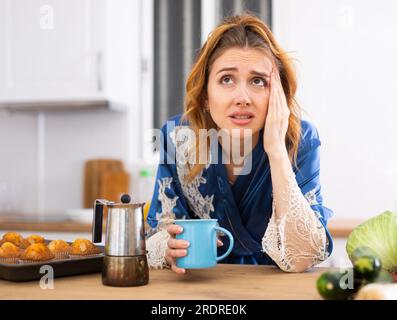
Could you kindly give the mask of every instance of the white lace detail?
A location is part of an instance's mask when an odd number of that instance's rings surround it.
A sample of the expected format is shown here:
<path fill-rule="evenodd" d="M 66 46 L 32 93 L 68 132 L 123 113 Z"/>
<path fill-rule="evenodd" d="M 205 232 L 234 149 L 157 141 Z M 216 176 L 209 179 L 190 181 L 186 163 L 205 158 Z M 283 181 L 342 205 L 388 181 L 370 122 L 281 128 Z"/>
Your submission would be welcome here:
<path fill-rule="evenodd" d="M 168 225 L 173 223 L 176 218 L 173 209 L 175 208 L 178 197 L 170 198 L 165 193 L 166 189 L 171 187 L 172 179 L 171 177 L 167 177 L 157 181 L 159 186 L 158 199 L 161 203 L 162 212 L 157 212 L 156 214 L 157 226 L 149 232 L 150 236 L 146 240 L 146 246 L 148 262 L 149 267 L 153 269 L 161 269 L 169 266 L 168 265 L 165 259 L 165 255 L 167 247 L 167 243 L 170 236 L 166 229 Z"/>
<path fill-rule="evenodd" d="M 160 231 L 164 229 L 175 220 L 175 215 L 173 210 L 179 197 L 177 195 L 173 198 L 169 198 L 165 193 L 166 188 L 171 188 L 172 179 L 171 177 L 161 178 L 162 181 L 158 180 L 159 189 L 158 194 L 159 192 L 158 198 L 161 203 L 162 212 L 156 212 L 156 219 L 158 222 L 156 229 Z"/>
<path fill-rule="evenodd" d="M 289 272 L 298 272 L 303 271 L 300 263 L 310 261 L 310 268 L 329 257 L 326 249 L 328 244 L 325 230 L 319 219 L 320 214 L 312 210 L 309 204 L 318 204 L 313 196 L 316 190 L 311 190 L 303 196 L 294 176 L 292 173 L 288 180 L 288 184 L 283 196 L 282 200 L 287 202 L 288 212 L 284 213 L 281 219 L 276 219 L 275 211 L 276 209 L 276 202 L 274 198 L 272 208 L 272 215 L 262 241 L 263 250 L 273 259 L 282 270 Z"/>
<path fill-rule="evenodd" d="M 207 182 L 203 175 L 203 171 L 198 174 L 190 183 L 187 183 L 185 179 L 189 172 L 188 158 L 189 154 L 186 144 L 187 135 L 180 135 L 186 139 L 182 141 L 181 142 L 178 135 L 178 145 L 175 138 L 177 135 L 179 130 L 185 130 L 186 126 L 176 126 L 174 130 L 170 134 L 171 139 L 175 146 L 178 157 L 176 161 L 177 172 L 184 196 L 186 197 L 190 209 L 201 219 L 211 219 L 210 212 L 214 211 L 213 201 L 214 195 L 203 197 L 198 188 L 201 184 L 205 184 Z M 208 168 L 209 164 L 205 167 Z"/>
<path fill-rule="evenodd" d="M 146 241 L 146 248 L 147 252 L 148 264 L 151 269 L 162 269 L 168 267 L 165 257 L 167 247 L 167 243 L 170 237 L 169 233 L 165 230 L 161 230 L 150 237 Z"/>
<path fill-rule="evenodd" d="M 304 195 L 304 196 L 310 205 L 318 205 L 317 199 L 316 198 L 316 194 L 317 188 L 315 188 L 311 190 Z"/>
<path fill-rule="evenodd" d="M 167 226 L 175 221 L 175 215 L 173 210 L 179 197 L 170 198 L 165 194 L 165 190 L 171 187 L 172 180 L 171 176 L 157 181 L 159 186 L 159 194 L 158 198 L 161 202 L 162 212 L 156 212 L 156 218 L 158 222 L 156 229 L 151 231 L 151 235 L 146 241 L 147 254 L 149 267 L 153 269 L 161 269 L 169 266 L 166 261 L 165 256 L 167 248 L 167 243 L 170 236 L 166 230 Z M 186 145 L 186 140 L 182 141 L 178 141 L 177 147 L 175 137 L 178 131 L 187 127 L 177 126 L 170 134 L 171 139 L 176 147 L 176 152 L 177 156 L 176 163 L 178 177 L 182 188 L 183 193 L 186 198 L 190 208 L 200 219 L 210 219 L 210 212 L 214 211 L 213 202 L 214 195 L 203 197 L 198 188 L 202 184 L 206 183 L 206 179 L 202 176 L 203 172 L 196 176 L 192 182 L 186 183 L 184 179 L 189 172 L 188 161 L 188 150 L 183 149 Z"/>

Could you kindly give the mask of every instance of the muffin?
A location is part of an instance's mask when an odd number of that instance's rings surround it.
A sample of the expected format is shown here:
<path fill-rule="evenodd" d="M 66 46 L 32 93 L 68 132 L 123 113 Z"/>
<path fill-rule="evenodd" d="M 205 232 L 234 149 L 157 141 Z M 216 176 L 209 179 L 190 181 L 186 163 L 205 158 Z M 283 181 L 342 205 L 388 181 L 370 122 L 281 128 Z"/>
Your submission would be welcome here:
<path fill-rule="evenodd" d="M 4 234 L 2 240 L 0 241 L 0 245 L 4 244 L 6 242 L 10 242 L 14 244 L 16 246 L 22 249 L 23 249 L 27 248 L 30 244 L 27 240 L 22 237 L 19 233 L 13 232 L 6 232 L 8 233 Z"/>
<path fill-rule="evenodd" d="M 80 256 L 85 256 L 90 255 L 97 254 L 101 253 L 100 249 L 95 246 L 92 242 L 86 239 L 77 239 L 71 244 L 72 249 L 71 251 L 71 255 Z"/>
<path fill-rule="evenodd" d="M 29 262 L 44 261 L 53 259 L 55 256 L 44 243 L 34 243 L 24 250 L 20 257 L 24 262 Z"/>
<path fill-rule="evenodd" d="M 66 242 L 62 240 L 52 240 L 48 245 L 49 250 L 54 254 L 56 258 L 60 258 L 60 259 L 64 258 L 68 258 L 70 253 L 72 249 L 70 245 Z"/>
<path fill-rule="evenodd" d="M 29 243 L 29 245 L 36 243 L 45 243 L 45 239 L 42 236 L 38 235 L 32 235 L 26 238 L 26 239 Z"/>
<path fill-rule="evenodd" d="M 21 249 L 12 243 L 10 242 L 4 242 L 0 247 L 0 262 L 5 263 L 16 263 L 21 253 Z"/>

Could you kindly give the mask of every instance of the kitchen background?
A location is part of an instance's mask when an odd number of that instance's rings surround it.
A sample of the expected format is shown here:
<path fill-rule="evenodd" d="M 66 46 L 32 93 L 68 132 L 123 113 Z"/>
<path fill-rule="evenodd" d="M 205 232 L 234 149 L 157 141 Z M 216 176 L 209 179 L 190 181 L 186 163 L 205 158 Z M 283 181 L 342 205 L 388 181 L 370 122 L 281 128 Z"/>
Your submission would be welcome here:
<path fill-rule="evenodd" d="M 299 82 L 298 101 L 306 112 L 304 118 L 313 121 L 319 131 L 322 142 L 322 185 L 325 206 L 333 209 L 335 252 L 328 264 L 343 265 L 347 263 L 344 251 L 346 228 L 386 210 L 397 211 L 397 157 L 395 119 L 397 114 L 394 95 L 397 91 L 396 70 L 397 42 L 393 41 L 397 30 L 396 10 L 397 3 L 391 0 L 370 1 L 350 0 L 262 0 L 0 0 L 0 230 L 19 229 L 23 233 L 46 232 L 50 235 L 62 233 L 71 238 L 77 234 L 88 235 L 89 228 L 82 226 L 91 220 L 90 209 L 84 206 L 100 182 L 97 178 L 118 161 L 117 170 L 108 173 L 107 181 L 118 181 L 109 192 L 117 192 L 118 188 L 128 188 L 136 201 L 150 200 L 157 158 L 150 145 L 151 128 L 157 128 L 170 116 L 182 111 L 185 80 L 198 49 L 214 26 L 226 15 L 251 10 L 270 25 L 280 43 L 295 59 Z M 95 160 L 112 160 L 101 166 Z"/>

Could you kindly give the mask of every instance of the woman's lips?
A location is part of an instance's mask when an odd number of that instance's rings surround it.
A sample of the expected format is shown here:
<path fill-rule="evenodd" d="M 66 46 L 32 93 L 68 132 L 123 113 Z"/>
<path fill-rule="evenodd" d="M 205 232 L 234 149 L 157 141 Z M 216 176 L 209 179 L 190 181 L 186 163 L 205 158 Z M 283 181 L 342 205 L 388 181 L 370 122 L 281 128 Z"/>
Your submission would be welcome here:
<path fill-rule="evenodd" d="M 229 117 L 234 124 L 242 126 L 246 125 L 252 122 L 254 117 L 254 115 L 250 113 L 234 113 L 229 116 Z"/>

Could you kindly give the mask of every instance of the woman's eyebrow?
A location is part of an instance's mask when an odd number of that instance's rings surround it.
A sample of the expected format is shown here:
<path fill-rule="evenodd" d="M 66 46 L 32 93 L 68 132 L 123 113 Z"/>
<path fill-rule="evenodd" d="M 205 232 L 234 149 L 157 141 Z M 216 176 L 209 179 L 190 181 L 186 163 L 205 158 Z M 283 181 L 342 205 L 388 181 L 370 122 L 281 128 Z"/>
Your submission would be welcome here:
<path fill-rule="evenodd" d="M 250 73 L 256 75 L 262 76 L 265 77 L 270 78 L 270 76 L 266 73 L 261 72 L 253 70 L 251 70 Z"/>
<path fill-rule="evenodd" d="M 218 74 L 224 71 L 237 71 L 239 70 L 235 67 L 226 67 L 221 69 L 216 73 Z"/>
<path fill-rule="evenodd" d="M 267 73 L 261 72 L 255 70 L 251 70 L 250 73 L 251 74 L 257 75 L 269 78 L 270 77 Z M 228 67 L 220 69 L 217 73 L 218 74 L 224 71 L 237 71 L 239 70 L 235 67 Z"/>

